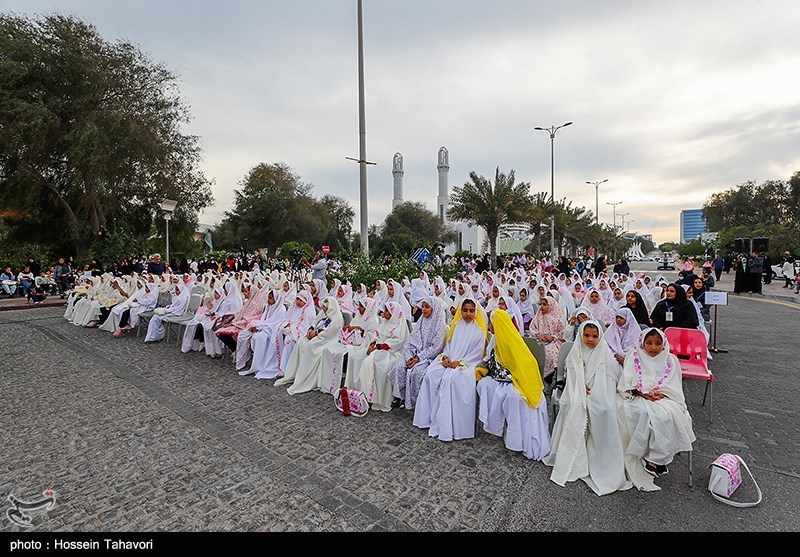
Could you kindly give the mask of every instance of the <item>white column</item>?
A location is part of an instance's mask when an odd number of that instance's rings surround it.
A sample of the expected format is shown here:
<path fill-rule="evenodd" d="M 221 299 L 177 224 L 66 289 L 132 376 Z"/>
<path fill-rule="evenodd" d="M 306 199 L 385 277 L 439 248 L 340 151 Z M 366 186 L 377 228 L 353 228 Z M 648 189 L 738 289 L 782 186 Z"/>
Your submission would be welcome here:
<path fill-rule="evenodd" d="M 392 210 L 404 202 L 403 195 L 403 177 L 404 173 L 403 168 L 403 157 L 398 151 L 393 158 L 393 168 L 392 172 L 393 176 L 393 193 Z"/>
<path fill-rule="evenodd" d="M 438 165 L 437 165 L 439 180 L 438 186 L 437 209 L 437 213 L 444 222 L 448 220 L 446 215 L 449 204 L 449 188 L 448 184 L 449 166 L 449 153 L 445 147 L 441 147 L 438 152 Z"/>

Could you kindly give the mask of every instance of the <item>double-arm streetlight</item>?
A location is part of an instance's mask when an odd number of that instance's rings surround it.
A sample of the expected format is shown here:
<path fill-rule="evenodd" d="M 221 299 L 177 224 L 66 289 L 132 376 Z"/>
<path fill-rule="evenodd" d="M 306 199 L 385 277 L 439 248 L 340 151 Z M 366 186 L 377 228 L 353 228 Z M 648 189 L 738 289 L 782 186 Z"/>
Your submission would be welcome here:
<path fill-rule="evenodd" d="M 616 206 L 623 203 L 621 202 L 606 202 L 607 205 L 611 205 L 613 208 L 613 228 L 615 236 L 614 241 L 614 259 L 616 260 L 617 255 L 616 246 L 617 235 L 616 218 Z"/>
<path fill-rule="evenodd" d="M 534 130 L 545 131 L 549 133 L 551 141 L 551 200 L 553 204 L 553 213 L 551 216 L 551 252 L 550 256 L 552 260 L 555 256 L 555 239 L 554 228 L 555 222 L 554 215 L 555 211 L 554 190 L 554 141 L 557 130 L 570 125 L 574 122 L 568 122 L 559 126 L 552 126 L 548 128 L 538 127 L 534 127 Z"/>
<path fill-rule="evenodd" d="M 605 179 L 601 181 L 587 181 L 585 184 L 594 185 L 596 190 L 596 224 L 599 224 L 599 185 L 608 181 L 608 179 Z"/>
<path fill-rule="evenodd" d="M 621 231 L 625 232 L 626 231 L 625 222 L 625 217 L 630 214 L 630 212 L 626 212 L 624 213 L 620 213 L 621 221 Z"/>

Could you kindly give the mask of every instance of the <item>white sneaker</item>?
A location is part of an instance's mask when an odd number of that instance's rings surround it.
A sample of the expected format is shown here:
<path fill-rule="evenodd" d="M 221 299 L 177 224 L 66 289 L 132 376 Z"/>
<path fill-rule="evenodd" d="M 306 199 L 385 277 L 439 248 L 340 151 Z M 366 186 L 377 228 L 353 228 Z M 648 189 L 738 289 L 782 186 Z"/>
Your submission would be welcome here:
<path fill-rule="evenodd" d="M 255 373 L 255 372 L 248 369 L 243 369 L 237 373 L 240 376 L 245 376 L 250 375 Z"/>

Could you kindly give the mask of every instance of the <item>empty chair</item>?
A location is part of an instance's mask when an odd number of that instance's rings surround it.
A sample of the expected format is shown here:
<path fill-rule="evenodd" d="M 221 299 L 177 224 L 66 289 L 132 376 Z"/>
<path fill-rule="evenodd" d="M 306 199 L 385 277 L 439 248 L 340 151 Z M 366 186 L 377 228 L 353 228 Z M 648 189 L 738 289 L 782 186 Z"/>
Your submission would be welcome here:
<path fill-rule="evenodd" d="M 532 337 L 522 337 L 525 343 L 536 360 L 541 374 L 543 375 L 545 368 L 545 359 L 546 359 L 544 347 L 538 340 Z"/>
<path fill-rule="evenodd" d="M 702 405 L 705 405 L 707 395 L 709 399 L 709 407 L 710 419 L 713 419 L 713 375 L 708 366 L 708 352 L 706 336 L 700 330 L 674 327 L 667 327 L 664 332 L 670 345 L 670 351 L 679 359 L 683 378 L 697 379 L 706 381 L 706 387 L 704 393 Z"/>
<path fill-rule="evenodd" d="M 195 315 L 200 307 L 206 290 L 200 286 L 192 288 L 186 309 L 183 315 L 163 318 L 163 322 L 166 328 L 166 336 L 165 341 L 169 341 L 169 334 L 171 329 L 171 325 L 178 324 L 178 333 L 177 337 L 180 342 L 181 337 L 180 333 L 182 326 L 189 322 Z"/>

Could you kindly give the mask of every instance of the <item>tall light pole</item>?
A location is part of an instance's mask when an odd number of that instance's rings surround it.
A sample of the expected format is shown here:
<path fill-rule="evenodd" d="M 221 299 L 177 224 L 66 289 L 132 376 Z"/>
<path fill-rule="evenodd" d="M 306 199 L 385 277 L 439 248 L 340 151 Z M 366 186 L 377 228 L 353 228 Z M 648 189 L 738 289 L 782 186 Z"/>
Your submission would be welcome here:
<path fill-rule="evenodd" d="M 594 185 L 596 189 L 596 224 L 599 224 L 599 185 L 608 181 L 608 179 L 603 179 L 605 180 L 592 182 L 588 180 L 585 184 Z"/>
<path fill-rule="evenodd" d="M 367 178 L 365 111 L 364 74 L 363 35 L 362 0 L 358 0 L 357 6 L 358 32 L 358 71 L 359 93 L 359 162 L 360 190 L 360 204 L 361 244 L 363 252 L 368 256 L 369 252 L 368 223 Z"/>
<path fill-rule="evenodd" d="M 570 125 L 574 122 L 568 122 L 560 126 L 551 126 L 550 128 L 534 127 L 534 130 L 546 131 L 550 134 L 551 144 L 551 200 L 553 204 L 553 209 L 555 208 L 554 193 L 554 141 L 557 130 Z M 551 216 L 551 254 L 550 252 L 551 261 L 555 256 L 555 240 L 554 227 L 555 223 L 554 218 L 554 212 Z"/>
<path fill-rule="evenodd" d="M 620 213 L 621 221 L 621 231 L 625 232 L 626 231 L 625 224 L 625 217 L 630 214 L 630 212 L 626 212 L 624 213 Z"/>
<path fill-rule="evenodd" d="M 174 200 L 165 199 L 161 204 L 160 207 L 164 212 L 164 217 L 166 225 L 166 236 L 165 240 L 166 246 L 166 253 L 165 268 L 170 265 L 170 255 L 169 232 L 169 223 L 174 212 L 178 202 Z"/>
<path fill-rule="evenodd" d="M 616 206 L 622 203 L 622 201 L 618 202 L 606 202 L 607 205 L 611 205 L 613 208 L 613 228 L 615 237 L 614 242 L 614 259 L 616 260 L 617 256 L 616 245 L 617 226 L 616 228 Z"/>

